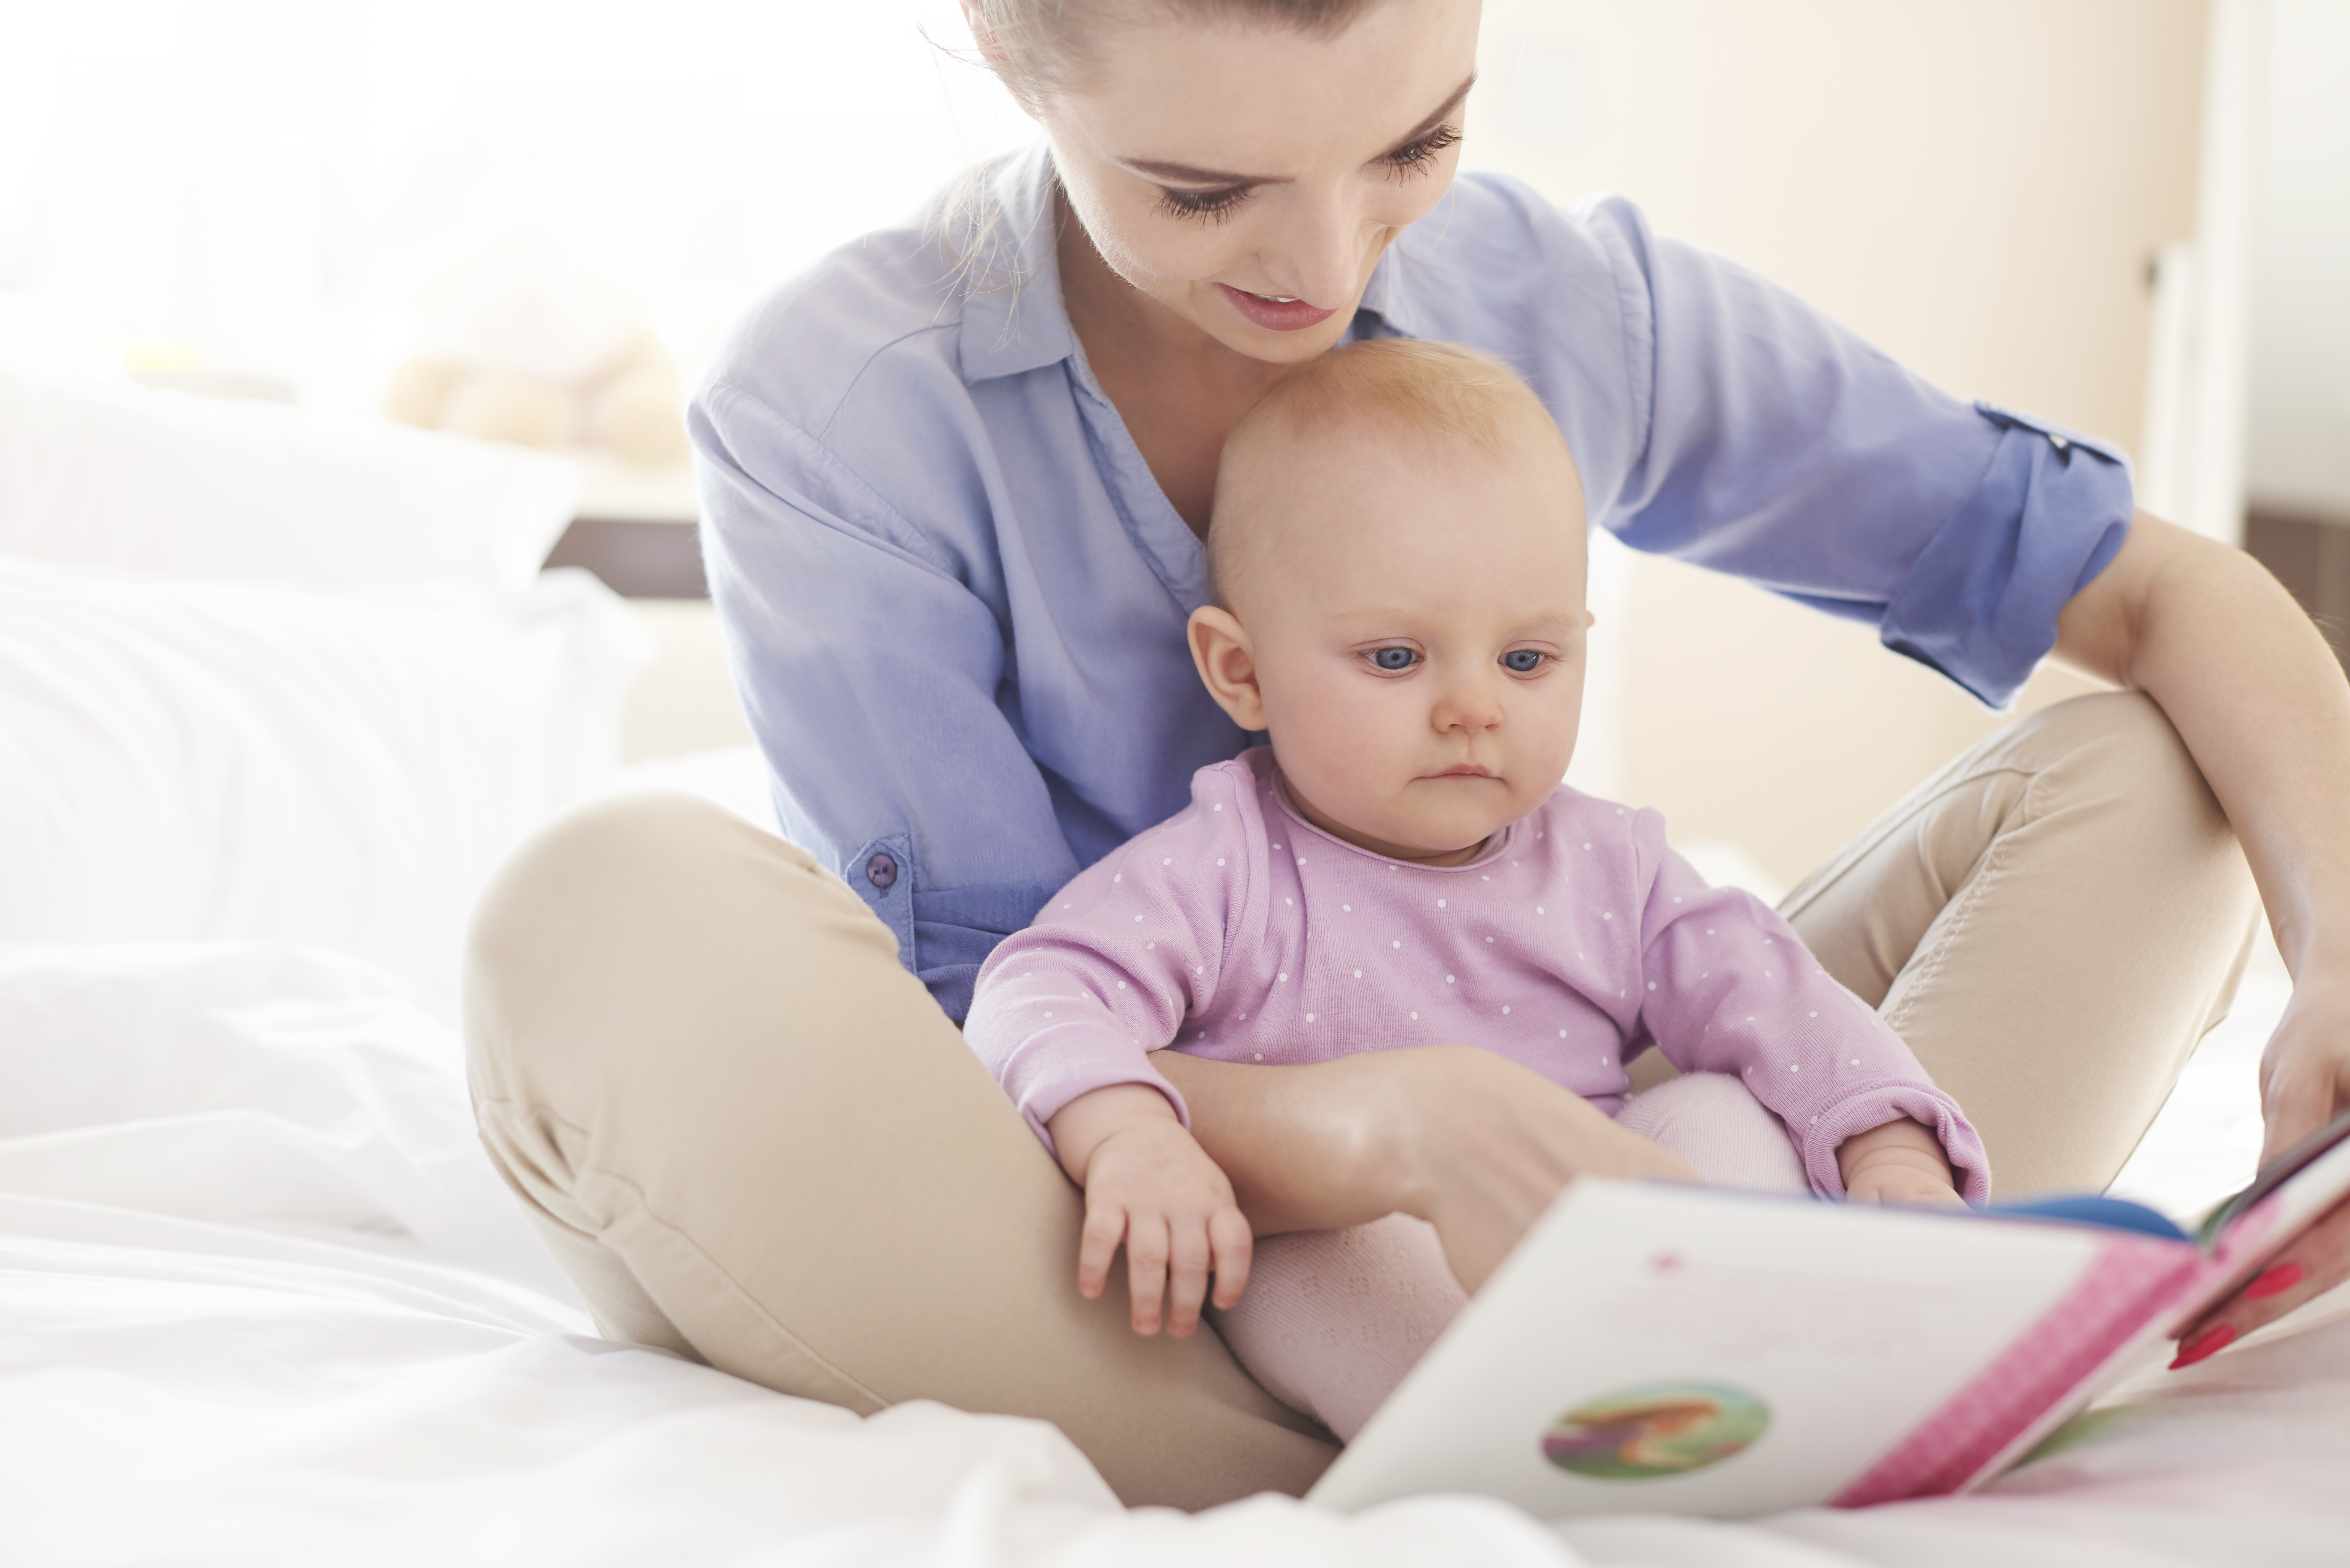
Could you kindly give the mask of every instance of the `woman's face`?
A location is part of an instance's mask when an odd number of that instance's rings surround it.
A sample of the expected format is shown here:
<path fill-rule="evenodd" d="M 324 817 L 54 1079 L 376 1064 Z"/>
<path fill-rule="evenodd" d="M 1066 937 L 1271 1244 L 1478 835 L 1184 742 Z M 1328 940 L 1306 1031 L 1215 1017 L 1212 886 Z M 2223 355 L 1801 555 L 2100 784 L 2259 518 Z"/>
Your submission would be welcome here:
<path fill-rule="evenodd" d="M 1473 76 L 1479 0 L 1376 0 L 1346 31 L 1326 38 L 1279 25 L 1211 22 L 1172 15 L 1103 29 L 1096 73 L 1039 110 L 1069 202 L 1107 265 L 1139 292 L 1226 346 L 1255 359 L 1288 363 L 1310 358 L 1338 341 L 1379 256 L 1402 229 L 1428 213 L 1450 187 L 1457 164 L 1464 101 Z"/>

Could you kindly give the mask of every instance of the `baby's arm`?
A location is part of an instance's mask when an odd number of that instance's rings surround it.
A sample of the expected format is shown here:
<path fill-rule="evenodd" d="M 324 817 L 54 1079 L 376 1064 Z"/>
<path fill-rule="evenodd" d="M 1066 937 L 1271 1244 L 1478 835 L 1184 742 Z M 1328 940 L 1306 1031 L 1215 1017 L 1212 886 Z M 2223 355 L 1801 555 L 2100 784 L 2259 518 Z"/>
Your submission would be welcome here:
<path fill-rule="evenodd" d="M 1868 1004 L 1835 981 L 1780 916 L 1746 893 L 1710 887 L 1663 843 L 1661 823 L 1644 811 L 1632 823 L 1642 859 L 1655 869 L 1644 893 L 1641 1023 L 1676 1067 L 1733 1075 L 1787 1127 L 1815 1192 L 1865 1202 L 1937 1203 L 1988 1199 L 1991 1177 L 1979 1137 L 1951 1097 L 1936 1087 L 1912 1053 Z"/>
<path fill-rule="evenodd" d="M 1214 1279 L 1213 1304 L 1223 1310 L 1236 1303 L 1247 1281 L 1253 1238 L 1224 1173 L 1181 1126 L 1166 1096 L 1146 1085 L 1122 1083 L 1094 1090 L 1066 1104 L 1047 1123 L 1056 1152 L 1066 1172 L 1085 1189 L 1087 1211 L 1078 1262 L 1078 1290 L 1089 1301 L 1102 1295 L 1118 1247 L 1126 1247 L 1133 1329 L 1146 1337 L 1159 1332 L 1164 1297 L 1166 1328 L 1172 1338 L 1194 1333 L 1211 1272 Z"/>
<path fill-rule="evenodd" d="M 1127 1250 L 1133 1327 L 1141 1334 L 1193 1333 L 1211 1271 L 1219 1307 L 1236 1302 L 1248 1273 L 1253 1238 L 1226 1175 L 1189 1134 L 1183 1099 L 1151 1062 L 1214 1002 L 1232 923 L 1244 898 L 1249 845 L 1229 763 L 1195 778 L 1193 807 L 1109 855 L 1050 899 L 1033 926 L 999 945 L 980 973 L 964 1036 L 1067 1173 L 1086 1189 L 1087 1214 L 1078 1259 L 1078 1290 L 1089 1300 L 1101 1296 L 1118 1247 Z"/>
<path fill-rule="evenodd" d="M 1848 1201 L 1878 1204 L 1939 1204 L 1965 1206 L 1939 1137 L 1919 1123 L 1903 1116 L 1844 1139 L 1835 1154 Z"/>

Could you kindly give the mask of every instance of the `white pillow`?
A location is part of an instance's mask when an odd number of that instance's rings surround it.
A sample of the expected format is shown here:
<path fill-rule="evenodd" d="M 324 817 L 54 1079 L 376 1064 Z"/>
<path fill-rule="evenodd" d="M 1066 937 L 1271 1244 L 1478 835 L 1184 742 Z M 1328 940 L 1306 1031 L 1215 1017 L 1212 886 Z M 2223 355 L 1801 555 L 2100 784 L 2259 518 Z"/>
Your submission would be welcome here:
<path fill-rule="evenodd" d="M 574 514 L 579 480 L 574 465 L 541 452 L 292 407 L 151 390 L 126 384 L 57 381 L 0 366 L 0 554 L 184 575 L 369 587 L 434 584 L 495 591 L 525 587 Z"/>
<path fill-rule="evenodd" d="M 649 648 L 622 603 L 586 573 L 559 571 L 502 602 L 440 590 L 360 597 L 0 560 L 0 940 L 81 942 L 267 939 L 316 944 L 365 957 L 404 977 L 438 1006 L 454 1001 L 463 921 L 480 885 L 521 836 L 617 769 L 621 701 Z"/>

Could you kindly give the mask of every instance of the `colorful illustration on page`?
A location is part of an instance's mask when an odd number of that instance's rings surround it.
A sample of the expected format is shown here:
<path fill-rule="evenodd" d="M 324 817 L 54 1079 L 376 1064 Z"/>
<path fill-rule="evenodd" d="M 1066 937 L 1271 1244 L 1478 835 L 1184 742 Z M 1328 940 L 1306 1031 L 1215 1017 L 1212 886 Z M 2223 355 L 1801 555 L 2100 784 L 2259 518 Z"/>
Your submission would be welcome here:
<path fill-rule="evenodd" d="M 1586 1400 L 1561 1417 L 1541 1440 L 1544 1459 L 1563 1469 L 1598 1480 L 1633 1480 L 1678 1475 L 1715 1464 L 1743 1450 L 1762 1435 L 1770 1421 L 1768 1407 L 1753 1396 L 1724 1385 L 1693 1384 L 1650 1384 Z"/>

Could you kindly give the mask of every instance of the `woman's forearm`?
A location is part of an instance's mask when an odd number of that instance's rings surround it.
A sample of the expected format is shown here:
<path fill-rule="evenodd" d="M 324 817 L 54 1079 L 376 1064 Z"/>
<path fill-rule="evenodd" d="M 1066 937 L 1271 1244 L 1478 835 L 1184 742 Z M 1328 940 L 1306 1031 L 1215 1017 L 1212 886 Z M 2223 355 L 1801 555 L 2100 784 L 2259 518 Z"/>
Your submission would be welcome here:
<path fill-rule="evenodd" d="M 2344 792 L 2350 780 L 2350 682 L 2306 615 L 2269 573 L 2250 556 L 2140 513 L 2121 555 L 2063 612 L 2057 651 L 2069 664 L 2148 694 L 2164 709 L 2214 792 L 2245 851 L 2289 967 L 2300 977 L 2322 952 L 2350 950 L 2350 816 Z"/>
<path fill-rule="evenodd" d="M 1240 1206 L 1257 1235 L 1344 1228 L 1378 1220 L 1399 1208 L 1399 1195 L 1388 1179 L 1393 1165 L 1378 1158 L 1378 1128 L 1364 1105 L 1365 1075 L 1346 1071 L 1358 1057 L 1305 1066 L 1265 1067 L 1221 1062 L 1167 1051 L 1155 1054 L 1152 1064 L 1175 1085 L 1189 1106 L 1193 1135 L 1231 1179 Z"/>
<path fill-rule="evenodd" d="M 2058 653 L 2071 664 L 2150 695 L 2164 710 L 2212 789 L 2243 848 L 2294 983 L 2294 993 L 2262 1058 L 2262 1093 L 2268 1155 L 2281 1151 L 2350 1103 L 2350 817 L 2343 790 L 2350 781 L 2350 682 L 2304 613 L 2268 572 L 2249 556 L 2139 513 L 2124 550 L 2060 615 Z M 2350 1277 L 2350 1202 L 2292 1241 L 2262 1278 L 2272 1287 L 2241 1289 L 2192 1328 L 2176 1365 L 2188 1365 Z"/>
<path fill-rule="evenodd" d="M 1432 1223 L 1461 1283 L 1475 1291 L 1574 1176 L 1692 1179 L 1695 1175 L 1681 1158 L 1619 1126 L 1588 1101 L 1496 1053 L 1462 1046 L 1435 1046 L 1368 1053 L 1302 1066 L 1269 1067 L 1218 1063 L 1161 1051 L 1153 1062 L 1186 1098 L 1194 1137 L 1223 1169 L 1252 1227 L 1259 1235 L 1351 1227 L 1401 1211 Z"/>

